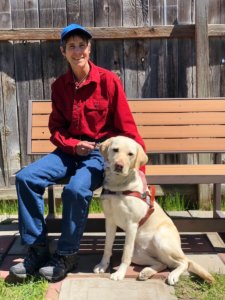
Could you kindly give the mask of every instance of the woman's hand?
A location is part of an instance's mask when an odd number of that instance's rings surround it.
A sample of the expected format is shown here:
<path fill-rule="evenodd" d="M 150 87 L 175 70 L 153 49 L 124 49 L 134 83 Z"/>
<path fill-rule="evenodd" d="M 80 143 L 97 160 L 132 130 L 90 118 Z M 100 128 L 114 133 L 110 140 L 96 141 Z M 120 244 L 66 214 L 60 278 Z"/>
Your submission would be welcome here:
<path fill-rule="evenodd" d="M 95 142 L 81 141 L 75 146 L 74 151 L 74 153 L 80 156 L 85 156 L 89 155 L 92 150 L 94 150 L 95 146 Z"/>

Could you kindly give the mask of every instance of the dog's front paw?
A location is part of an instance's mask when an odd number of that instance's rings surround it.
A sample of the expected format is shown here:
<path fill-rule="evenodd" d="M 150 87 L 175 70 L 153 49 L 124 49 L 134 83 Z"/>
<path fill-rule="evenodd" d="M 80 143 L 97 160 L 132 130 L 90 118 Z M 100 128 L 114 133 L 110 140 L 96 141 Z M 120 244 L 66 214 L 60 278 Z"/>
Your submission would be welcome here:
<path fill-rule="evenodd" d="M 117 272 L 111 274 L 110 279 L 117 281 L 123 280 L 125 276 L 125 273 L 118 270 L 119 271 L 115 271 Z"/>
<path fill-rule="evenodd" d="M 167 281 L 169 285 L 175 285 L 179 280 L 179 275 L 176 274 L 172 272 L 168 275 Z"/>
<path fill-rule="evenodd" d="M 105 273 L 109 265 L 109 262 L 108 264 L 106 263 L 101 263 L 103 262 L 100 263 L 95 266 L 93 271 L 95 272 L 93 273 Z"/>
<path fill-rule="evenodd" d="M 110 279 L 117 281 L 122 280 L 123 280 L 126 274 L 127 268 L 128 268 L 128 264 L 125 263 L 121 263 L 117 271 L 116 272 L 111 274 Z"/>
<path fill-rule="evenodd" d="M 145 281 L 154 275 L 156 272 L 149 267 L 144 268 L 141 272 L 140 272 L 138 276 L 138 280 L 143 281 Z"/>

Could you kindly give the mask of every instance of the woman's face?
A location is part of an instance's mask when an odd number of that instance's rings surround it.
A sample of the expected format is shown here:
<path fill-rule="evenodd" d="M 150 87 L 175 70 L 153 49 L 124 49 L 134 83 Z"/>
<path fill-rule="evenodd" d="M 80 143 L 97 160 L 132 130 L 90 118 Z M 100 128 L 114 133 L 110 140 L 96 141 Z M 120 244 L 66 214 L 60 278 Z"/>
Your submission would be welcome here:
<path fill-rule="evenodd" d="M 72 69 L 81 69 L 85 68 L 86 65 L 88 65 L 88 61 L 90 56 L 90 52 L 91 46 L 90 42 L 77 35 L 76 35 L 69 37 L 64 48 L 62 47 L 61 46 L 61 51 L 64 57 L 66 58 Z"/>

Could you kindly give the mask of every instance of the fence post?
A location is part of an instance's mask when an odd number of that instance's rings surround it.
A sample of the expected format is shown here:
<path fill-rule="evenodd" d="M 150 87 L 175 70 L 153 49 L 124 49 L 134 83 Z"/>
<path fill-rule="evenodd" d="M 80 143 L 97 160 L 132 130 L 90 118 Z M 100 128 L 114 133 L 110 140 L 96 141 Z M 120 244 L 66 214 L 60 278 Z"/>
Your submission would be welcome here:
<path fill-rule="evenodd" d="M 209 49 L 208 26 L 208 0 L 195 0 L 195 34 L 196 56 L 196 93 L 198 98 L 203 97 L 210 97 L 209 80 Z M 203 209 L 209 208 L 210 204 L 211 194 L 210 189 L 210 185 L 206 184 L 200 184 L 198 190 L 199 207 Z M 199 154 L 198 158 L 200 164 L 205 164 L 210 163 L 212 159 L 210 154 Z"/>

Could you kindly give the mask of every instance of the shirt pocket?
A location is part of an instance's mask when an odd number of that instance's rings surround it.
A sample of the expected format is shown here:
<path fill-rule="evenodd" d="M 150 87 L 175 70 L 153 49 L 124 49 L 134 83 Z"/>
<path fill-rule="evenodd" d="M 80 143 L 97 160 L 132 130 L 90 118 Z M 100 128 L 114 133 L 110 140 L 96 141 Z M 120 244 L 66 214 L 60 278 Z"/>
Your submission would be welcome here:
<path fill-rule="evenodd" d="M 89 99 L 85 102 L 84 111 L 84 116 L 89 126 L 96 130 L 101 127 L 105 124 L 105 122 L 109 107 L 108 108 L 109 104 L 108 100 L 99 98 L 101 99 Z"/>
<path fill-rule="evenodd" d="M 103 99 L 97 99 L 99 100 L 93 99 L 88 99 L 85 103 L 85 107 L 87 112 L 94 111 L 104 111 L 108 109 L 108 100 L 101 98 Z"/>

